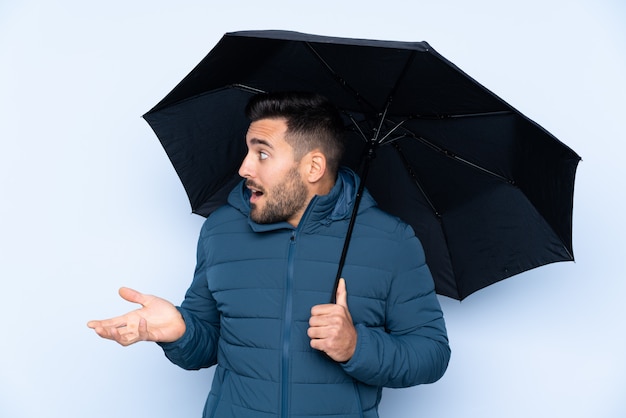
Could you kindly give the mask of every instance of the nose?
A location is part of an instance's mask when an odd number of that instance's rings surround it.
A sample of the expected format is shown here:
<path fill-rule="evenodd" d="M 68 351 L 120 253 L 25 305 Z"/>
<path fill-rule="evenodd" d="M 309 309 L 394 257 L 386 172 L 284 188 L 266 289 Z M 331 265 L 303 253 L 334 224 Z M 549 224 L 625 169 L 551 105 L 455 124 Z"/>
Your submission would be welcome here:
<path fill-rule="evenodd" d="M 250 161 L 249 154 L 250 153 L 248 153 L 242 162 L 239 169 L 238 173 L 241 177 L 245 178 L 249 178 L 252 177 L 252 165 Z"/>

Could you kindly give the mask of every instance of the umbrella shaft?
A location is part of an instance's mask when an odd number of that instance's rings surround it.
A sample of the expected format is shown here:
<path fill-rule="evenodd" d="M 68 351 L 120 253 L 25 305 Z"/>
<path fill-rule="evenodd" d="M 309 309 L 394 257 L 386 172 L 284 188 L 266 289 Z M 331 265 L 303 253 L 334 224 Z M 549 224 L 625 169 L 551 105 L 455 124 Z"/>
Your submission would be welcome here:
<path fill-rule="evenodd" d="M 360 182 L 357 191 L 354 204 L 345 238 L 341 256 L 339 262 L 337 271 L 331 296 L 330 303 L 336 303 L 336 295 L 339 283 L 342 273 L 350 243 L 352 234 L 355 224 L 357 214 L 364 190 L 366 180 L 372 159 L 374 158 L 374 143 L 370 141 L 370 143 L 361 173 L 359 174 L 360 178 Z"/>

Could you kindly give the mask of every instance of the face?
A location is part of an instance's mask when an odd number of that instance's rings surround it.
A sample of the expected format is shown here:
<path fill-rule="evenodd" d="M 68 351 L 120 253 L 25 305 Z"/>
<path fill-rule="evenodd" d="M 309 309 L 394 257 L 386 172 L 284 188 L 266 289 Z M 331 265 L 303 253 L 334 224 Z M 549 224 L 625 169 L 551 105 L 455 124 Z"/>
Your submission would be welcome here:
<path fill-rule="evenodd" d="M 273 223 L 286 221 L 296 227 L 310 199 L 306 184 L 302 179 L 300 164 L 294 160 L 293 149 L 284 139 L 287 128 L 285 119 L 263 119 L 251 123 L 246 138 L 248 152 L 239 170 L 239 174 L 246 179 L 246 185 L 251 191 L 250 203 L 252 220 L 258 223 Z"/>

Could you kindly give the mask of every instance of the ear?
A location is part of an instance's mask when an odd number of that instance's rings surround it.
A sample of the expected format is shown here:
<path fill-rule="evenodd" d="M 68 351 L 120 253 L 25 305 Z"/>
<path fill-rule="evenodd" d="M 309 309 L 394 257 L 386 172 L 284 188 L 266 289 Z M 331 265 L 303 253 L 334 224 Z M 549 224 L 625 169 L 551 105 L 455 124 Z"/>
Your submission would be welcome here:
<path fill-rule="evenodd" d="M 316 183 L 321 180 L 326 172 L 326 158 L 324 154 L 318 150 L 312 150 L 307 156 L 307 163 L 306 167 L 307 171 L 305 175 L 307 180 L 311 183 Z"/>

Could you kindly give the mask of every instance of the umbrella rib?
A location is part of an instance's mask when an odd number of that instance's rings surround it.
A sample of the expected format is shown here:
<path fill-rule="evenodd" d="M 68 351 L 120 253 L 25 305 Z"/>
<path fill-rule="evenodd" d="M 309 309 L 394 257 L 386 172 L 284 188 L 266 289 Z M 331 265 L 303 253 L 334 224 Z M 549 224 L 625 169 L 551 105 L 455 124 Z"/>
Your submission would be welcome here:
<path fill-rule="evenodd" d="M 432 210 L 435 216 L 441 221 L 441 214 L 436 208 L 434 204 L 422 186 L 416 174 L 401 148 L 397 142 L 393 142 L 392 145 L 398 153 L 406 169 L 417 188 L 418 188 Z"/>
<path fill-rule="evenodd" d="M 457 114 L 433 115 L 423 115 L 417 114 L 409 115 L 408 118 L 410 120 L 418 119 L 423 120 L 430 120 L 453 119 L 467 118 L 478 117 L 489 117 L 501 115 L 511 114 L 515 112 L 508 110 L 500 110 L 502 111 L 482 112 L 475 113 Z"/>
<path fill-rule="evenodd" d="M 384 137 L 379 140 L 379 144 L 387 143 L 391 143 L 396 141 L 402 138 L 407 136 L 404 134 L 398 137 L 392 138 L 391 140 L 387 141 L 386 141 L 391 135 L 392 134 L 406 122 L 406 120 L 404 120 L 396 124 L 386 133 Z"/>
<path fill-rule="evenodd" d="M 257 94 L 263 93 L 267 93 L 268 92 L 257 88 L 256 88 L 239 83 L 236 83 L 231 85 L 231 87 L 245 91 Z"/>
<path fill-rule="evenodd" d="M 388 120 L 386 117 L 396 92 L 401 82 L 403 81 L 407 74 L 410 66 L 413 62 L 415 58 L 415 51 L 412 51 L 405 63 L 401 73 L 396 79 L 396 81 L 389 94 L 386 103 L 384 111 L 381 116 L 378 132 L 377 130 L 375 140 L 376 140 L 382 129 L 383 124 Z M 404 121 L 399 122 L 386 133 L 383 138 L 378 141 L 378 144 L 382 144 L 389 136 L 401 126 L 403 125 L 406 120 L 402 120 Z"/>
<path fill-rule="evenodd" d="M 441 147 L 437 145 L 423 137 L 416 134 L 407 129 L 406 130 L 410 136 L 426 145 L 432 149 L 450 158 L 460 162 L 491 176 L 495 177 L 503 181 L 512 185 L 515 185 L 515 181 L 511 179 L 507 178 L 488 169 L 470 161 L 447 149 Z"/>
<path fill-rule="evenodd" d="M 344 112 L 348 117 L 351 121 L 354 126 L 360 135 L 366 142 L 368 141 L 367 137 L 363 131 L 362 130 L 358 123 L 350 113 L 344 111 Z"/>
<path fill-rule="evenodd" d="M 417 175 L 413 169 L 411 164 L 406 157 L 400 145 L 396 142 L 392 142 L 391 144 L 397 152 L 400 158 L 411 178 L 413 182 L 419 190 L 434 214 L 442 228 L 443 238 L 446 243 L 445 247 L 448 252 L 448 256 L 452 259 L 452 255 L 450 253 L 445 225 L 443 221 L 441 213 L 437 210 L 434 204 L 422 186 Z M 458 294 L 460 294 L 459 283 L 456 273 L 454 275 L 454 288 Z"/>
<path fill-rule="evenodd" d="M 452 114 L 447 116 L 447 117 L 452 118 L 457 118 L 476 117 L 480 117 L 489 116 L 489 117 L 497 115 L 499 115 L 510 114 L 515 113 L 510 110 L 500 110 L 502 111 L 480 112 L 475 113 L 457 114 Z"/>
<path fill-rule="evenodd" d="M 391 90 L 387 100 L 388 104 L 387 105 L 388 108 L 400 84 L 405 78 L 408 73 L 409 68 L 415 59 L 416 53 L 415 51 L 412 51 L 406 61 L 402 70 L 402 71 L 396 79 L 396 82 Z"/>
<path fill-rule="evenodd" d="M 371 111 L 375 111 L 376 107 L 371 103 L 364 98 L 358 91 L 348 84 L 348 82 L 338 73 L 331 66 L 314 47 L 310 42 L 303 42 L 309 50 L 329 72 L 338 83 L 342 87 L 352 94 L 356 98 L 357 103 L 361 103 L 367 105 Z"/>
<path fill-rule="evenodd" d="M 386 103 L 385 108 L 381 116 L 378 128 L 375 132 L 375 136 L 372 140 L 373 143 L 376 143 L 381 144 L 384 140 L 389 134 L 385 135 L 385 137 L 379 141 L 378 138 L 382 129 L 384 122 L 387 120 L 386 117 L 391 101 L 391 96 L 390 96 Z"/>

